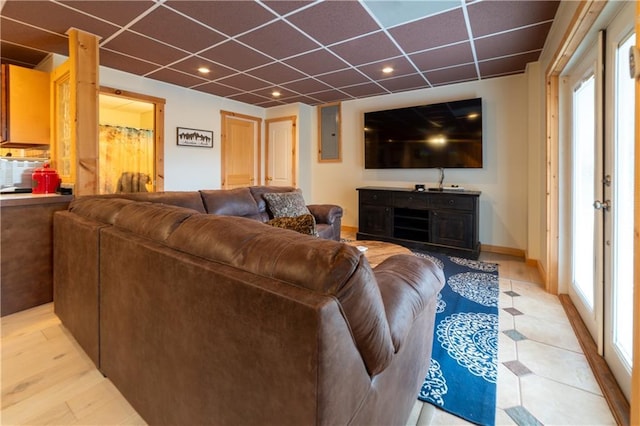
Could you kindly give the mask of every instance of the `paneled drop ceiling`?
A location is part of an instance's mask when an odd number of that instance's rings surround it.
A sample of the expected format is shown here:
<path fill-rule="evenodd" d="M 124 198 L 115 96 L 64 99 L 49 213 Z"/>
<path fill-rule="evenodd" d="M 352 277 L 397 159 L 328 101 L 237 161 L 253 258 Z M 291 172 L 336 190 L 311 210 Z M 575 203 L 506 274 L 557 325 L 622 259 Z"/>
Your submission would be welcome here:
<path fill-rule="evenodd" d="M 184 87 L 264 107 L 298 102 L 313 105 L 523 73 L 527 63 L 538 60 L 560 1 L 510 1 L 424 0 L 274 1 L 100 0 L 6 0 L 1 12 L 0 30 L 2 62 L 34 67 L 50 53 L 68 55 L 67 30 L 72 27 L 100 36 L 100 65 Z M 202 66 L 210 71 L 206 74 L 198 71 Z M 389 74 L 382 70 L 387 67 L 393 68 Z"/>

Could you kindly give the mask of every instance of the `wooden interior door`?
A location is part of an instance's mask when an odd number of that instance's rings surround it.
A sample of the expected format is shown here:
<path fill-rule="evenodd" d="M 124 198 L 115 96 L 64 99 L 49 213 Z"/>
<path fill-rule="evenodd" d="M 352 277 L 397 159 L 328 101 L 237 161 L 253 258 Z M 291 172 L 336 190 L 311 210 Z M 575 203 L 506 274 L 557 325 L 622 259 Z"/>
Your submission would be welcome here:
<path fill-rule="evenodd" d="M 277 186 L 296 186 L 296 169 L 295 165 L 296 149 L 296 139 L 295 135 L 296 121 L 296 117 L 292 116 L 266 120 L 266 158 L 265 175 L 266 185 Z"/>
<path fill-rule="evenodd" d="M 222 145 L 221 149 L 222 161 L 222 189 L 229 189 L 261 184 L 259 163 L 260 155 L 260 130 L 261 119 L 245 115 L 222 111 Z"/>

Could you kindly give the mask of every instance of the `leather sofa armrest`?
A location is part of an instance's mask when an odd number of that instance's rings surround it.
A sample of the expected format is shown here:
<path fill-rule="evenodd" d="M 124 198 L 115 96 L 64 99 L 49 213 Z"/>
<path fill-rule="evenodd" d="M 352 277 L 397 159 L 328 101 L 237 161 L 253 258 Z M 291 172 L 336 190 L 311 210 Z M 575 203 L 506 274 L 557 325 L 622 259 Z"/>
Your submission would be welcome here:
<path fill-rule="evenodd" d="M 340 206 L 328 204 L 317 204 L 313 205 L 307 205 L 307 207 L 311 213 L 315 218 L 317 223 L 322 223 L 333 224 L 337 219 L 341 219 L 343 212 L 342 208 Z"/>
<path fill-rule="evenodd" d="M 424 313 L 435 317 L 435 309 L 437 302 L 437 296 L 445 283 L 445 277 L 442 269 L 430 260 L 410 255 L 403 254 L 390 257 L 381 263 L 373 270 L 379 286 L 383 301 L 394 347 L 397 353 L 409 333 L 416 318 Z"/>

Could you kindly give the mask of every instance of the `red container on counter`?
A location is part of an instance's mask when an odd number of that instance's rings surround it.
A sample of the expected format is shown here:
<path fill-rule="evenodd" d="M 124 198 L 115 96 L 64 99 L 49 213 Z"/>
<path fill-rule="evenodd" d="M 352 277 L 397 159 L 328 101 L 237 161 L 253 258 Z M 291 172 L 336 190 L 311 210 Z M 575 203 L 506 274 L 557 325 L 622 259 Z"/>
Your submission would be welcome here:
<path fill-rule="evenodd" d="M 58 174 L 54 169 L 49 169 L 50 166 L 47 162 L 43 167 L 35 169 L 32 175 L 32 194 L 44 194 L 55 193 L 60 185 L 61 180 Z"/>

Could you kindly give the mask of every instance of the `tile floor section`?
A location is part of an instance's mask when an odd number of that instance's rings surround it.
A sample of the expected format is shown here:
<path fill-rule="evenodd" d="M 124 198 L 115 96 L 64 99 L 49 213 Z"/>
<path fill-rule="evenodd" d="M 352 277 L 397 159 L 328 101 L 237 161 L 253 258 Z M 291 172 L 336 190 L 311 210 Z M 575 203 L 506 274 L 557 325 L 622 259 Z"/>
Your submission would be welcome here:
<path fill-rule="evenodd" d="M 496 425 L 612 425 L 616 424 L 558 298 L 547 293 L 543 289 L 536 269 L 513 257 L 483 253 L 481 260 L 498 263 L 500 280 L 498 371 Z M 441 425 L 466 425 L 470 423 L 449 414 L 429 404 L 417 401 L 406 426 Z"/>

